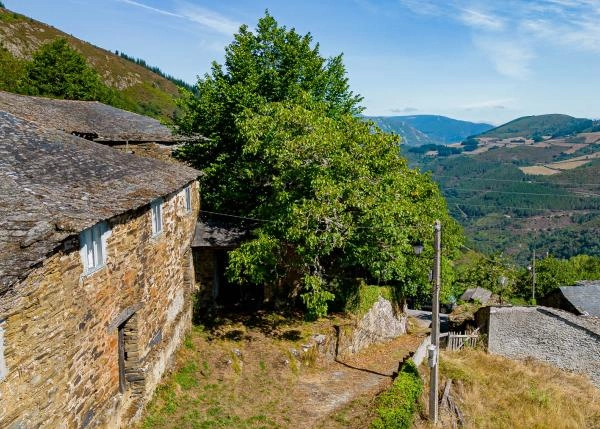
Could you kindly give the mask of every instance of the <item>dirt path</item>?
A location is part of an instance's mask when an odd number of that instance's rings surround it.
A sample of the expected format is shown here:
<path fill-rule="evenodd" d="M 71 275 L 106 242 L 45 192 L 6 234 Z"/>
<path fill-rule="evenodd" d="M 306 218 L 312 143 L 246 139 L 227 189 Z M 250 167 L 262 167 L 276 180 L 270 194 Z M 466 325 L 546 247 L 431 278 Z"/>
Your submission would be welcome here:
<path fill-rule="evenodd" d="M 399 362 L 412 351 L 416 350 L 420 342 L 419 338 L 406 335 L 388 343 L 372 346 L 356 355 L 338 361 L 332 362 L 325 366 L 317 373 L 301 377 L 296 390 L 299 397 L 303 398 L 299 410 L 304 417 L 305 427 L 323 427 L 332 428 L 335 423 L 339 423 L 346 427 L 350 424 L 360 424 L 367 411 L 370 400 L 391 383 L 394 372 L 398 370 Z"/>
<path fill-rule="evenodd" d="M 361 352 L 338 361 L 327 360 L 322 357 L 310 359 L 302 351 L 302 345 L 315 334 L 327 332 L 333 322 L 329 321 L 319 324 L 310 324 L 267 315 L 261 315 L 252 319 L 223 319 L 218 326 L 209 328 L 195 328 L 177 354 L 175 370 L 162 383 L 148 408 L 141 428 L 180 429 L 267 429 L 317 428 L 324 429 L 362 429 L 369 426 L 372 401 L 376 394 L 387 387 L 404 356 L 418 347 L 422 338 L 406 335 L 387 343 L 369 347 Z"/>

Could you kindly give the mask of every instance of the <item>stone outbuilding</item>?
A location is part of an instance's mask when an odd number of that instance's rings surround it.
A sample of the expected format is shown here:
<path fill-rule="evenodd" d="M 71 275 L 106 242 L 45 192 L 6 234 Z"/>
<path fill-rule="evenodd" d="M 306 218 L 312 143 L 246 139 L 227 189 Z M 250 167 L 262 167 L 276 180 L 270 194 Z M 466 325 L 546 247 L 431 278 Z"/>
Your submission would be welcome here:
<path fill-rule="evenodd" d="M 556 289 L 549 293 L 540 300 L 540 304 L 549 307 L 556 308 L 567 311 L 576 315 L 587 316 L 600 317 L 600 281 L 596 282 L 587 282 L 573 286 L 563 286 Z"/>
<path fill-rule="evenodd" d="M 36 123 L 42 127 L 55 129 L 130 153 L 156 158 L 173 163 L 172 152 L 181 144 L 185 142 L 190 138 L 173 134 L 172 130 L 155 119 L 120 109 L 95 101 L 80 101 L 44 98 L 21 95 L 0 91 L 0 111 L 5 111 L 17 117 Z"/>
<path fill-rule="evenodd" d="M 55 428 L 128 427 L 140 414 L 191 323 L 191 296 L 194 286 L 194 274 L 190 247 L 199 210 L 198 171 L 184 166 L 136 156 L 13 116 L 0 107 L 0 428 Z"/>
<path fill-rule="evenodd" d="M 192 246 L 194 263 L 197 282 L 200 286 L 200 294 L 201 306 L 206 307 L 216 304 L 226 305 L 236 303 L 241 300 L 242 291 L 240 286 L 232 284 L 226 279 L 225 272 L 228 262 L 228 256 L 230 251 L 240 246 L 243 241 L 249 234 L 249 230 L 236 224 L 212 219 L 203 219 L 197 222 Z"/>
<path fill-rule="evenodd" d="M 486 336 L 489 353 L 501 355 L 515 359 L 521 359 L 529 357 L 546 362 L 560 368 L 581 373 L 588 376 L 595 386 L 600 387 L 600 318 L 576 316 L 566 311 L 540 306 L 519 307 L 507 306 L 489 306 L 480 308 L 475 316 L 478 325 Z"/>
<path fill-rule="evenodd" d="M 460 300 L 466 302 L 470 302 L 477 301 L 482 304 L 486 304 L 490 300 L 492 296 L 492 292 L 484 288 L 478 287 L 474 288 L 468 289 L 461 295 Z"/>

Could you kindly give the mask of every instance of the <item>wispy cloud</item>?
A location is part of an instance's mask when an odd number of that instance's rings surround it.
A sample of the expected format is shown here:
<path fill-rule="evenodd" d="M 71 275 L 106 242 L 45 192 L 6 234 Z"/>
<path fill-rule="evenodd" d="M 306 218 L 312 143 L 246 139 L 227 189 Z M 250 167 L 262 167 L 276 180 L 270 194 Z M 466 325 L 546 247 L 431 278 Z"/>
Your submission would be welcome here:
<path fill-rule="evenodd" d="M 460 15 L 460 20 L 469 27 L 495 31 L 502 30 L 504 27 L 504 22 L 502 18 L 495 16 L 491 14 L 476 10 L 472 9 L 464 9 Z"/>
<path fill-rule="evenodd" d="M 495 99 L 481 100 L 464 104 L 465 105 L 457 106 L 461 109 L 468 110 L 473 110 L 490 109 L 499 110 L 506 109 L 508 105 L 509 105 L 515 101 L 511 98 L 504 98 L 500 99 Z"/>
<path fill-rule="evenodd" d="M 390 112 L 395 113 L 412 113 L 417 112 L 420 110 L 418 108 L 412 107 L 406 107 L 402 108 L 394 108 L 390 109 Z"/>
<path fill-rule="evenodd" d="M 474 41 L 476 46 L 485 53 L 495 66 L 496 70 L 501 74 L 515 79 L 522 80 L 528 78 L 531 74 L 530 62 L 535 56 L 533 52 L 528 48 L 526 44 L 520 43 L 513 40 L 506 40 L 501 38 L 489 37 L 477 37 Z"/>
<path fill-rule="evenodd" d="M 120 2 L 128 4 L 134 6 L 138 7 L 155 12 L 163 15 L 181 18 L 184 18 L 181 15 L 174 13 L 161 9 L 146 5 L 142 3 L 132 0 L 119 0 Z"/>
<path fill-rule="evenodd" d="M 600 54 L 600 0 L 502 0 L 449 0 L 443 3 L 430 0 L 398 0 L 406 9 L 421 15 L 441 16 L 465 26 L 470 30 L 473 43 L 489 60 L 500 74 L 517 79 L 525 79 L 533 75 L 532 60 L 536 57 L 536 53 L 544 48 L 556 48 Z"/>
<path fill-rule="evenodd" d="M 186 19 L 199 24 L 204 27 L 225 35 L 233 35 L 239 28 L 241 24 L 237 22 L 210 10 L 190 4 L 184 4 L 178 9 L 178 13 L 185 17 Z"/>
<path fill-rule="evenodd" d="M 193 22 L 207 29 L 221 34 L 230 36 L 236 32 L 240 25 L 239 23 L 211 10 L 187 3 L 181 3 L 175 12 L 150 6 L 135 0 L 117 0 L 123 3 L 148 10 L 158 14 L 186 20 Z"/>

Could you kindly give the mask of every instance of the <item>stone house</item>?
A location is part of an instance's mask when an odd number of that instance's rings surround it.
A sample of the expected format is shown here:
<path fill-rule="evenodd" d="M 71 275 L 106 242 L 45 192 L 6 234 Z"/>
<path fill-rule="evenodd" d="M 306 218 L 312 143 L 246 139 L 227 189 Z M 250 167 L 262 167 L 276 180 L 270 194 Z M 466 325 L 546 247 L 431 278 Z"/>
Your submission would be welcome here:
<path fill-rule="evenodd" d="M 171 156 L 173 150 L 186 141 L 187 137 L 174 135 L 169 128 L 161 124 L 158 120 L 103 104 L 95 101 L 76 101 L 27 96 L 0 91 L 0 111 L 4 111 L 23 119 L 36 123 L 41 126 L 55 129 L 130 153 L 156 158 L 170 162 L 175 162 Z"/>
<path fill-rule="evenodd" d="M 550 292 L 540 300 L 540 304 L 550 307 L 556 308 L 567 311 L 576 315 L 587 316 L 600 317 L 600 282 L 586 282 L 586 283 L 573 286 L 562 286 Z"/>
<path fill-rule="evenodd" d="M 540 306 L 519 307 L 507 306 L 488 306 L 480 309 L 475 315 L 476 322 L 487 339 L 488 353 L 502 355 L 516 360 L 529 357 L 546 362 L 560 368 L 581 373 L 588 376 L 596 386 L 600 388 L 600 318 L 576 316 L 566 311 Z"/>
<path fill-rule="evenodd" d="M 0 109 L 0 427 L 13 429 L 42 427 L 55 428 L 127 427 L 139 416 L 191 322 L 191 294 L 195 282 L 190 248 L 199 209 L 198 171 L 182 166 L 120 152 L 99 144 L 18 118 Z"/>

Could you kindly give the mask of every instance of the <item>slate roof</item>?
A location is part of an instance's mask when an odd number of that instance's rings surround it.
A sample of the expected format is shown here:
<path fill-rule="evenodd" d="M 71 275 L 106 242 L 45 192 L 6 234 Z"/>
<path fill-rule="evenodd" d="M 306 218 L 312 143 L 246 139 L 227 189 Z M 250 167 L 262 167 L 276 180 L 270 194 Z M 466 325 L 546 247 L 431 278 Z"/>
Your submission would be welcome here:
<path fill-rule="evenodd" d="M 173 144 L 187 140 L 187 138 L 173 135 L 170 129 L 155 119 L 109 106 L 95 101 L 76 101 L 27 96 L 0 91 L 0 111 L 4 111 L 26 120 L 34 122 L 43 127 L 52 128 L 72 134 L 84 135 L 88 138 L 98 142 L 155 142 L 169 144 Z"/>
<path fill-rule="evenodd" d="M 249 231 L 245 229 L 223 223 L 208 220 L 206 221 L 199 221 L 196 226 L 194 238 L 190 247 L 197 248 L 234 248 L 239 246 L 247 235 L 248 235 Z"/>
<path fill-rule="evenodd" d="M 490 299 L 492 295 L 492 292 L 484 288 L 478 287 L 477 288 L 467 289 L 460 298 L 460 300 L 465 301 L 476 300 L 485 305 Z"/>
<path fill-rule="evenodd" d="M 7 291 L 12 284 L 26 276 L 33 266 L 41 261 L 68 237 L 76 234 L 100 221 L 148 204 L 155 199 L 178 190 L 197 178 L 199 172 L 191 168 L 120 152 L 109 147 L 55 130 L 47 129 L 4 112 L 0 108 L 0 295 Z"/>
<path fill-rule="evenodd" d="M 600 317 L 600 282 L 593 283 L 588 281 L 585 285 L 569 286 L 564 286 L 559 288 L 563 296 L 583 315 L 587 316 Z"/>

